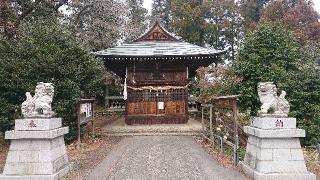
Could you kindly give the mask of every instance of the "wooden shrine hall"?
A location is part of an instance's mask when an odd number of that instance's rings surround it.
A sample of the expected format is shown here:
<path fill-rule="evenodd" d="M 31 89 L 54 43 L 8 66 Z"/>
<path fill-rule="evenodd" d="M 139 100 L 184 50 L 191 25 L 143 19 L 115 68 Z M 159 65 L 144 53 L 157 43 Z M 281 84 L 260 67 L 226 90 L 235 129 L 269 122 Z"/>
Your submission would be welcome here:
<path fill-rule="evenodd" d="M 197 68 L 203 66 L 207 66 L 215 62 L 219 61 L 221 52 L 213 49 L 205 48 L 179 40 L 164 28 L 157 21 L 148 31 L 137 39 L 130 43 L 124 44 L 111 48 L 96 52 L 95 54 L 103 59 L 105 66 L 119 76 L 124 79 L 124 99 L 126 100 L 125 107 L 125 121 L 127 125 L 138 124 L 178 124 L 187 123 L 188 119 L 188 84 L 190 80 L 196 73 Z"/>

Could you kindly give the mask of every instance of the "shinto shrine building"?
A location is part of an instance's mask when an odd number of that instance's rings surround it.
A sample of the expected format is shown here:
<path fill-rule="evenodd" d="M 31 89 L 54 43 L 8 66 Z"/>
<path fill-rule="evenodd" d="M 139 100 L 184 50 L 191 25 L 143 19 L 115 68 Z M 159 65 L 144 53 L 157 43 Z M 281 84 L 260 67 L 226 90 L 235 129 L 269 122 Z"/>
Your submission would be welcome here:
<path fill-rule="evenodd" d="M 212 49 L 202 47 L 179 40 L 164 28 L 157 21 L 148 31 L 137 39 L 130 43 L 123 44 L 115 47 L 96 52 L 95 54 L 103 59 L 106 67 L 125 80 L 124 91 L 124 95 L 126 100 L 125 109 L 125 121 L 127 125 L 138 124 L 178 124 L 187 123 L 188 119 L 188 84 L 190 80 L 196 73 L 197 67 L 206 66 L 218 61 L 222 52 Z"/>

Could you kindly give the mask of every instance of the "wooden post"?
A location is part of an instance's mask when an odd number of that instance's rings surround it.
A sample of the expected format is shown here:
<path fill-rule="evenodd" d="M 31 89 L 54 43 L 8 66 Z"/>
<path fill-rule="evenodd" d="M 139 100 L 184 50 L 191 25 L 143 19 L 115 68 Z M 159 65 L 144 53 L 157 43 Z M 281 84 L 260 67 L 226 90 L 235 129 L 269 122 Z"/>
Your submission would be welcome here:
<path fill-rule="evenodd" d="M 223 139 L 224 138 L 220 137 L 220 152 L 223 153 Z"/>
<path fill-rule="evenodd" d="M 210 119 L 210 128 L 209 126 L 210 130 L 210 140 L 213 136 L 213 134 L 212 123 L 213 116 L 212 115 L 212 108 L 214 107 L 210 106 L 210 115 L 209 113 Z"/>
<path fill-rule="evenodd" d="M 202 123 L 202 127 L 203 133 L 205 133 L 205 129 L 204 118 L 204 106 L 200 107 L 202 108 L 202 117 L 201 121 Z"/>
<path fill-rule="evenodd" d="M 78 99 L 77 101 L 77 106 L 76 104 L 77 108 L 77 132 L 78 130 L 77 134 L 78 138 L 77 136 L 77 143 L 76 147 L 77 149 L 80 145 L 81 141 L 81 131 L 80 118 L 79 113 L 80 115 L 80 104 Z"/>
<path fill-rule="evenodd" d="M 237 110 L 238 112 L 237 105 L 237 101 L 236 99 L 234 104 L 233 111 L 234 121 L 235 135 L 234 133 L 235 138 L 234 136 L 235 141 L 234 156 L 234 160 L 235 164 L 238 164 L 239 158 L 238 152 L 239 144 L 238 130 L 237 117 Z"/>
<path fill-rule="evenodd" d="M 105 92 L 106 90 L 105 95 L 105 108 L 109 109 L 110 108 L 109 105 L 109 97 L 108 99 L 109 95 L 109 87 L 107 84 L 106 87 Z"/>
<path fill-rule="evenodd" d="M 92 106 L 92 136 L 94 140 L 95 138 L 95 129 L 94 125 L 95 111 L 95 104 L 93 101 Z"/>

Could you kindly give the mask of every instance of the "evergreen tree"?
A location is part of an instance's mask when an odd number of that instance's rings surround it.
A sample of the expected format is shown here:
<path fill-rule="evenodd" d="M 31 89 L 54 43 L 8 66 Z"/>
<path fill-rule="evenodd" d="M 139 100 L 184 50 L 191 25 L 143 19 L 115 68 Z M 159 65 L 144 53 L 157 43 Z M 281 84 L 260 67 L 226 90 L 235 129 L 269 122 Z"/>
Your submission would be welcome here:
<path fill-rule="evenodd" d="M 301 47 L 291 32 L 287 30 L 279 23 L 268 23 L 258 25 L 256 30 L 251 33 L 247 38 L 243 46 L 240 50 L 239 55 L 234 65 L 234 74 L 242 80 L 238 83 L 236 93 L 241 94 L 239 104 L 242 110 L 250 110 L 251 115 L 255 115 L 260 106 L 259 99 L 257 93 L 257 83 L 260 82 L 272 81 L 277 85 L 279 90 L 284 90 L 288 93 L 286 97 L 290 104 L 290 116 L 297 118 L 298 127 L 305 129 L 307 135 L 303 143 L 307 145 L 314 145 L 319 143 L 320 135 L 319 131 L 320 125 L 320 69 L 315 60 L 319 59 L 320 55 L 320 50 L 319 46 L 313 46 Z"/>
<path fill-rule="evenodd" d="M 235 71 L 235 75 L 242 79 L 239 85 L 237 93 L 241 94 L 240 105 L 243 110 L 247 108 L 251 108 L 251 114 L 255 115 L 260 105 L 257 93 L 257 84 L 260 82 L 272 81 L 278 85 L 279 89 L 287 90 L 289 77 L 292 73 L 296 72 L 299 62 L 300 64 L 301 54 L 298 44 L 290 32 L 286 31 L 282 26 L 278 24 L 269 23 L 260 25 L 246 40 L 243 46 L 239 51 L 239 55 L 234 65 Z"/>
<path fill-rule="evenodd" d="M 4 37 L 10 38 L 15 37 L 19 29 L 20 25 L 24 22 L 26 18 L 37 18 L 40 16 L 48 16 L 58 13 L 58 9 L 63 5 L 67 3 L 67 0 L 50 1 L 48 0 L 26 0 L 20 1 L 4 0 L 0 0 L 0 34 Z"/>
<path fill-rule="evenodd" d="M 127 3 L 122 1 L 106 0 L 74 0 L 69 3 L 69 9 L 73 12 L 68 18 L 66 22 L 69 22 L 68 26 L 72 29 L 76 38 L 85 48 L 95 51 L 108 48 L 114 46 L 118 43 L 119 39 L 123 38 L 124 32 L 129 30 L 128 24 L 129 10 L 128 12 L 129 7 Z"/>
<path fill-rule="evenodd" d="M 176 0 L 172 2 L 172 28 L 175 33 L 187 41 L 202 46 L 209 46 L 219 50 L 227 50 L 225 58 L 226 60 L 233 61 L 236 54 L 236 48 L 240 46 L 240 43 L 243 37 L 242 28 L 242 20 L 239 7 L 233 0 L 198 1 L 189 0 L 185 1 L 181 0 Z"/>
<path fill-rule="evenodd" d="M 232 0 L 215 0 L 205 5 L 209 7 L 209 9 L 205 16 L 207 22 L 208 22 L 205 39 L 205 43 L 219 50 L 228 50 L 224 59 L 228 60 L 232 62 L 234 61 L 236 54 L 237 47 L 239 47 L 241 42 L 243 38 L 243 21 L 241 16 L 240 11 L 239 5 Z"/>
<path fill-rule="evenodd" d="M 68 138 L 75 137 L 76 129 L 76 99 L 82 97 L 103 96 L 103 74 L 105 70 L 103 64 L 100 60 L 96 59 L 87 51 L 81 48 L 72 36 L 58 21 L 56 17 L 45 17 L 21 23 L 20 29 L 17 35 L 18 38 L 0 39 L 0 131 L 5 131 L 12 128 L 14 119 L 21 117 L 21 111 L 20 113 L 21 104 L 25 99 L 25 92 L 33 92 L 37 82 L 50 82 L 54 84 L 55 90 L 53 102 L 53 109 L 59 117 L 62 117 L 65 125 L 69 126 L 70 130 Z"/>
<path fill-rule="evenodd" d="M 206 28 L 207 23 L 205 19 L 205 15 L 208 10 L 208 7 L 204 5 L 201 1 L 187 0 L 173 0 L 171 6 L 172 4 L 172 21 L 171 25 L 174 32 L 188 42 L 199 45 L 200 46 L 205 46 L 205 33 L 207 26 Z"/>
<path fill-rule="evenodd" d="M 170 30 L 171 16 L 171 0 L 153 0 L 152 7 L 152 14 L 151 12 L 152 17 L 152 21 L 158 20 L 162 21 L 161 22 L 165 27 L 165 28 Z"/>
<path fill-rule="evenodd" d="M 244 19 L 244 23 L 245 29 L 244 28 L 245 34 L 247 34 L 251 31 L 254 30 L 259 21 L 261 17 L 261 14 L 266 4 L 272 0 L 241 0 L 240 2 L 242 11 L 242 15 Z"/>
<path fill-rule="evenodd" d="M 130 21 L 127 30 L 129 30 L 125 33 L 126 41 L 130 41 L 139 37 L 146 29 L 146 17 L 147 11 L 143 6 L 143 0 L 128 0 L 129 8 L 130 14 L 129 12 L 129 17 Z"/>

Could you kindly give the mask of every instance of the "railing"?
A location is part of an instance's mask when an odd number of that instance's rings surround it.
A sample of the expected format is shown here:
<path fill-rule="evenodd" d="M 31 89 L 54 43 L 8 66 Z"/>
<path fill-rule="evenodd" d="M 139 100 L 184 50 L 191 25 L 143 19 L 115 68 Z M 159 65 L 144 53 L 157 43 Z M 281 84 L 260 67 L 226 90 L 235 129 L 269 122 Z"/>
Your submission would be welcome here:
<path fill-rule="evenodd" d="M 108 96 L 104 99 L 106 100 L 106 105 L 107 111 L 125 111 L 125 101 L 123 96 Z"/>
<path fill-rule="evenodd" d="M 108 96 L 104 99 L 106 100 L 106 105 L 107 111 L 125 111 L 125 101 L 123 96 Z M 189 97 L 188 100 L 188 106 L 189 112 L 199 112 L 200 107 L 200 103 L 196 102 L 196 101 L 193 97 Z"/>
<path fill-rule="evenodd" d="M 219 148 L 221 153 L 227 152 L 228 150 L 232 150 L 233 160 L 236 165 L 239 161 L 239 144 L 237 120 L 237 108 L 236 106 L 237 96 L 230 96 L 228 97 L 224 97 L 216 98 L 213 104 L 202 104 L 201 115 L 202 113 L 201 119 L 203 131 L 203 137 L 211 142 L 215 146 Z"/>

